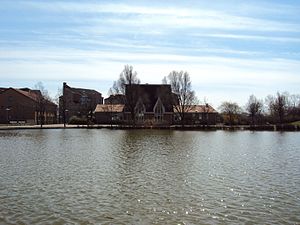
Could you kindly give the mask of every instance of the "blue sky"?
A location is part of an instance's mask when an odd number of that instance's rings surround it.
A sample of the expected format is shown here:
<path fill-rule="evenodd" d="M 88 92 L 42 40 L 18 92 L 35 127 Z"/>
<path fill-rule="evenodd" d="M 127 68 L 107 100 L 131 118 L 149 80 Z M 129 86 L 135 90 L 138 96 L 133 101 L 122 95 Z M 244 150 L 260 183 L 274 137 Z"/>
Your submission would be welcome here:
<path fill-rule="evenodd" d="M 173 70 L 183 70 L 189 72 L 194 90 L 200 100 L 206 99 L 216 107 L 224 100 L 235 101 L 242 105 L 246 103 L 249 95 L 254 94 L 260 98 L 278 92 L 287 91 L 294 94 L 299 94 L 300 80 L 300 1 L 257 0 L 249 1 L 228 0 L 208 1 L 204 0 L 186 1 L 82 1 L 68 0 L 64 1 L 48 0 L 1 0 L 0 9 L 0 86 L 33 87 L 38 81 L 42 81 L 53 97 L 64 80 L 70 85 L 95 89 L 106 95 L 114 80 L 116 80 L 126 64 L 132 65 L 143 83 L 160 83 L 163 77 Z"/>

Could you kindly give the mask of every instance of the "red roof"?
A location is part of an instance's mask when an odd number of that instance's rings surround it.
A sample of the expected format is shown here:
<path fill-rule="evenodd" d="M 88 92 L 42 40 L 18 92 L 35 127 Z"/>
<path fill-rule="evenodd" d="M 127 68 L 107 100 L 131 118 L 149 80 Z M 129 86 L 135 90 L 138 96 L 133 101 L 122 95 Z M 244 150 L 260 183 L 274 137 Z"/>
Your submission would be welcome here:
<path fill-rule="evenodd" d="M 37 101 L 38 101 L 40 97 L 43 97 L 40 91 L 41 90 L 32 90 L 28 89 L 28 91 L 24 89 L 22 90 L 23 89 L 10 88 L 12 87 L 8 88 L 4 91 L 10 90 L 8 89 L 13 90 L 27 97 L 36 102 Z M 56 104 L 46 99 L 45 99 L 47 104 L 49 104 L 55 106 L 56 106 Z"/>
<path fill-rule="evenodd" d="M 95 111 L 94 111 L 95 113 L 106 112 L 123 112 L 124 106 L 123 104 L 109 105 L 111 104 L 98 104 L 96 107 Z"/>
<path fill-rule="evenodd" d="M 34 92 L 29 91 L 29 92 L 18 89 L 11 88 L 14 90 L 18 92 L 23 95 L 24 95 L 29 98 L 35 101 L 39 100 L 38 99 L 38 95 Z"/>

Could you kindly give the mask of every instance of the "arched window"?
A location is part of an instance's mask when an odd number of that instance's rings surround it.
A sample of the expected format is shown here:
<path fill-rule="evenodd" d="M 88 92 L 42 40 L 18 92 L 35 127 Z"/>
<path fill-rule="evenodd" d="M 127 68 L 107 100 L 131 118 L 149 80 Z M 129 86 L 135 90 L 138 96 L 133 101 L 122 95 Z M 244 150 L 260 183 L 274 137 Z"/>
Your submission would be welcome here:
<path fill-rule="evenodd" d="M 141 99 L 139 99 L 135 107 L 135 116 L 138 122 L 139 121 L 144 121 L 144 115 L 146 110 L 144 105 Z"/>
<path fill-rule="evenodd" d="M 163 119 L 163 114 L 165 113 L 165 109 L 160 98 L 158 98 L 153 110 L 154 111 L 155 121 L 162 121 Z"/>

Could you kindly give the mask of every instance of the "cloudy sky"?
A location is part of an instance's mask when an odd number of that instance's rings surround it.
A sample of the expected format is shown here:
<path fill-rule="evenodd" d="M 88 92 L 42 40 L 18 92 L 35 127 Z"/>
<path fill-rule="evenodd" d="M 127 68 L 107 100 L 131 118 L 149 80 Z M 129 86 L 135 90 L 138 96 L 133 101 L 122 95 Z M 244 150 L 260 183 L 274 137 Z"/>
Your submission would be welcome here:
<path fill-rule="evenodd" d="M 250 1 L 238 0 L 227 0 L 209 1 L 205 0 L 185 1 L 168 0 L 160 1 L 100 1 L 95 0 L 87 1 L 67 0 L 63 1 L 49 0 L 1 0 L 0 9 L 0 86 L 33 87 L 38 81 L 42 81 L 53 97 L 64 80 L 71 86 L 96 89 L 106 96 L 109 88 L 127 63 L 132 65 L 143 83 L 161 83 L 162 78 L 173 70 L 183 70 L 189 72 L 193 87 L 200 100 L 206 99 L 216 107 L 224 100 L 236 101 L 243 106 L 251 93 L 263 99 L 268 94 L 285 91 L 299 95 L 300 85 L 300 0 L 254 0 Z"/>

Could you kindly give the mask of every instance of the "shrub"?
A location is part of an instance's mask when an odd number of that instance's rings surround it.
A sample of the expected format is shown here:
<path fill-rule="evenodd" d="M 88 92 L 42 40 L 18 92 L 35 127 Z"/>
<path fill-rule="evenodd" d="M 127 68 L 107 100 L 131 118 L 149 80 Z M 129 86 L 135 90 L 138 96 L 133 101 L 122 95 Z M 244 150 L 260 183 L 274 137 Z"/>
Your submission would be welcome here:
<path fill-rule="evenodd" d="M 72 116 L 69 121 L 69 124 L 80 125 L 86 125 L 87 123 L 87 119 L 85 118 L 74 116 Z"/>

